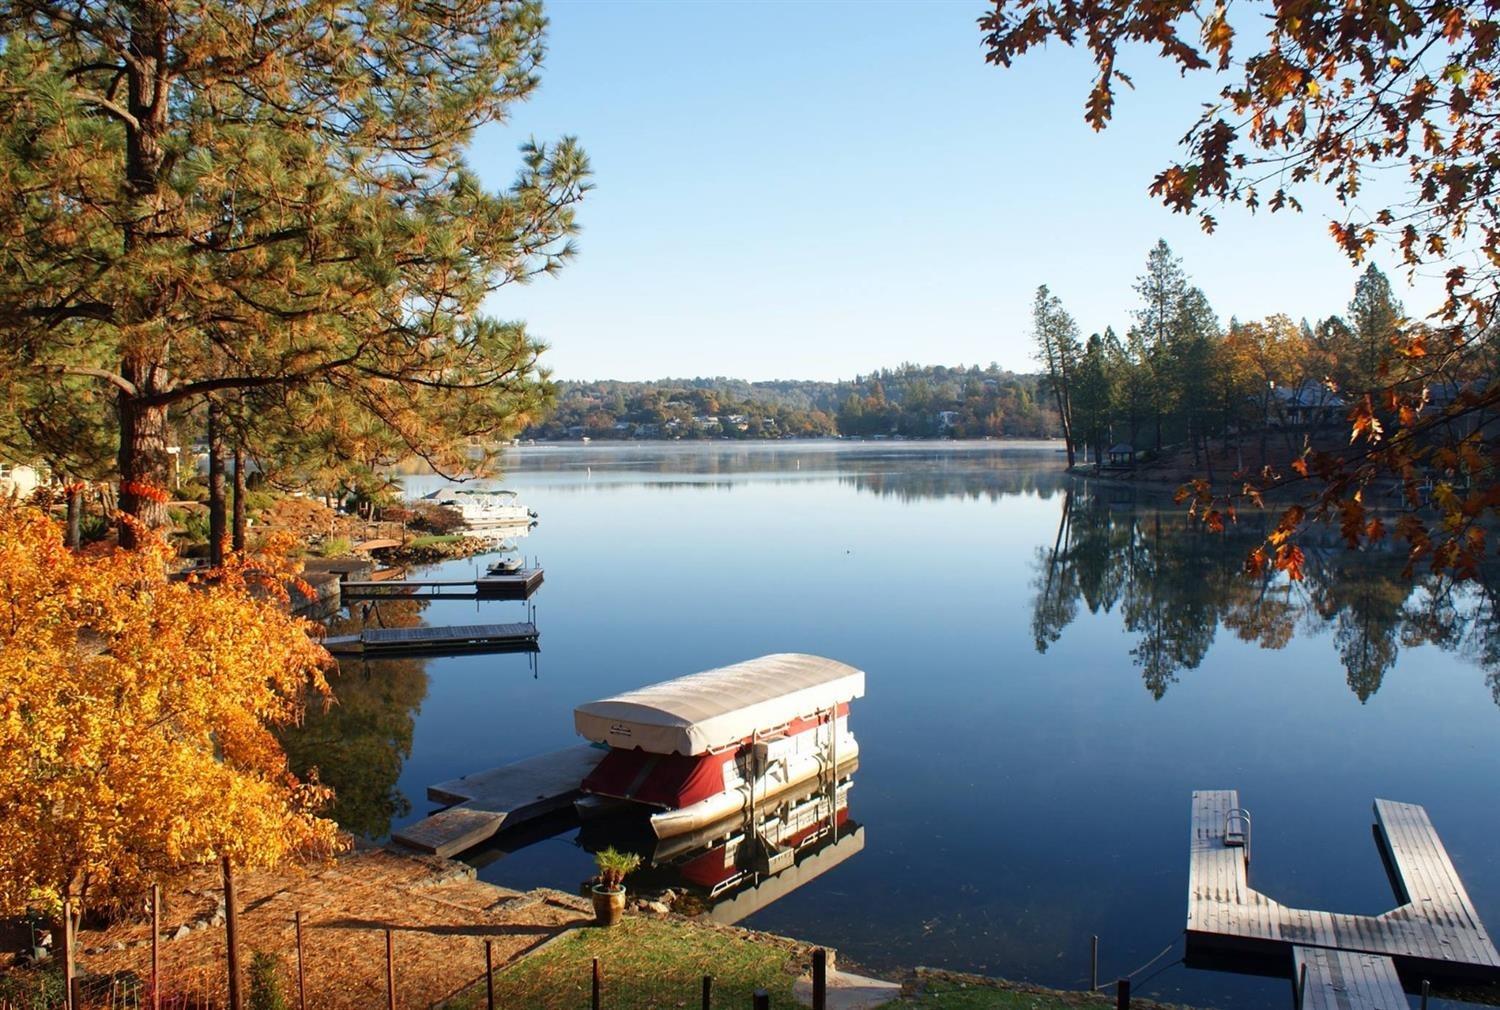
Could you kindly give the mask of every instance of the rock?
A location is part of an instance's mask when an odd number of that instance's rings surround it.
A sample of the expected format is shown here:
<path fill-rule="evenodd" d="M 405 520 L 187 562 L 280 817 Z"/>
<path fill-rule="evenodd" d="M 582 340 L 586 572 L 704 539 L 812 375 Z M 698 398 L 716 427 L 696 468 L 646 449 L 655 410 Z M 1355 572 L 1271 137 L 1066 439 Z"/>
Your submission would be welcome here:
<path fill-rule="evenodd" d="M 645 901 L 640 903 L 643 910 L 657 914 L 664 915 L 670 913 L 670 906 L 663 901 Z"/>
<path fill-rule="evenodd" d="M 191 927 L 187 924 L 182 924 L 173 934 L 171 939 L 178 940 L 183 939 L 189 935 L 191 931 Z"/>
<path fill-rule="evenodd" d="M 122 941 L 118 941 L 111 944 L 109 948 L 112 951 L 121 951 L 127 949 L 127 944 Z"/>
<path fill-rule="evenodd" d="M 225 923 L 225 915 L 221 912 L 216 912 L 209 921 L 209 925 L 215 927 L 222 927 Z"/>

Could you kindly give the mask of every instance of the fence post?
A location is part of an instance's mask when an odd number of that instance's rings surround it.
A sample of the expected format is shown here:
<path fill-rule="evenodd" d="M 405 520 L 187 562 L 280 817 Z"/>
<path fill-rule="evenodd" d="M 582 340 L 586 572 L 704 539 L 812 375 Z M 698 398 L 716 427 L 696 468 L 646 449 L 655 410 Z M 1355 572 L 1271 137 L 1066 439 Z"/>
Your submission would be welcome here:
<path fill-rule="evenodd" d="M 596 956 L 592 962 L 592 977 L 591 1006 L 592 1010 L 600 1010 L 601 1006 L 602 984 L 599 960 Z"/>
<path fill-rule="evenodd" d="M 299 1010 L 306 1010 L 304 951 L 303 928 L 303 912 L 298 909 L 295 913 L 295 927 L 298 999 Z"/>
<path fill-rule="evenodd" d="M 1428 1010 L 1428 1001 L 1430 993 L 1430 981 L 1423 979 L 1421 986 L 1421 1010 Z"/>
<path fill-rule="evenodd" d="M 826 1010 L 827 1002 L 827 951 L 823 948 L 816 948 L 812 956 L 812 1004 L 813 1010 Z"/>
<path fill-rule="evenodd" d="M 243 1010 L 242 994 L 240 988 L 237 907 L 235 884 L 230 858 L 226 855 L 222 860 L 222 868 L 225 902 L 225 919 L 227 946 L 228 990 L 231 1010 Z"/>
<path fill-rule="evenodd" d="M 1116 1006 L 1117 1010 L 1129 1010 L 1130 1004 L 1130 980 L 1127 978 L 1122 978 L 1117 981 Z"/>
<path fill-rule="evenodd" d="M 395 1010 L 396 998 L 393 952 L 393 932 L 389 927 L 385 929 L 386 955 L 387 1010 Z"/>
<path fill-rule="evenodd" d="M 65 1010 L 76 1010 L 76 1004 L 74 980 L 74 942 L 72 900 L 66 898 L 63 903 L 63 912 L 64 928 L 63 932 L 65 987 Z"/>
<path fill-rule="evenodd" d="M 712 990 L 712 975 L 704 975 L 702 979 L 702 1010 L 711 1010 Z"/>
<path fill-rule="evenodd" d="M 754 991 L 753 996 L 753 1010 L 769 1010 L 770 1002 L 768 991 L 762 988 Z"/>
<path fill-rule="evenodd" d="M 1091 942 L 1091 960 L 1090 991 L 1095 992 L 1099 989 L 1098 968 L 1099 939 L 1098 935 L 1093 935 Z"/>
<path fill-rule="evenodd" d="M 486 939 L 485 944 L 486 988 L 486 1004 L 487 1010 L 495 1010 L 493 967 L 493 941 Z"/>
<path fill-rule="evenodd" d="M 160 996 L 161 985 L 159 952 L 161 889 L 159 884 L 153 884 L 151 900 L 151 960 L 150 977 L 152 1010 L 160 1010 L 161 1003 Z"/>

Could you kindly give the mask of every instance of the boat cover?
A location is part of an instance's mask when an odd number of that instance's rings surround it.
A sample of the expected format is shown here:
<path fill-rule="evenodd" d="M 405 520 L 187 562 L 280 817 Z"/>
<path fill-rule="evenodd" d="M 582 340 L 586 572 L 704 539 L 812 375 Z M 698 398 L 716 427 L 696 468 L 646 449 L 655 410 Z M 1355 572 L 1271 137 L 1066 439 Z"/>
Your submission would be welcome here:
<path fill-rule="evenodd" d="M 693 756 L 649 753 L 644 751 L 612 749 L 580 784 L 583 792 L 667 808 L 687 806 L 724 791 L 724 765 L 735 758 L 734 750 Z"/>
<path fill-rule="evenodd" d="M 582 737 L 618 748 L 636 748 L 658 754 L 696 755 L 746 741 L 755 734 L 772 730 L 864 696 L 864 672 L 831 659 L 805 654 L 774 654 L 656 684 L 576 707 L 575 728 Z"/>

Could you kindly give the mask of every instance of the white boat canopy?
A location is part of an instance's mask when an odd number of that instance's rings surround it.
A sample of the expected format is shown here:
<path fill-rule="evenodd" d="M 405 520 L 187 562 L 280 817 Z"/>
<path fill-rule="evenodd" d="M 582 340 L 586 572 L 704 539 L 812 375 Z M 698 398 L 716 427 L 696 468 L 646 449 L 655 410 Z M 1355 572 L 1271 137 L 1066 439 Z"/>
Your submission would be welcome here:
<path fill-rule="evenodd" d="M 834 660 L 806 654 L 775 654 L 663 682 L 576 707 L 574 728 L 584 738 L 619 748 L 639 748 L 652 753 L 700 754 L 749 739 L 755 733 L 776 729 L 798 718 L 810 717 L 864 695 L 865 672 Z"/>

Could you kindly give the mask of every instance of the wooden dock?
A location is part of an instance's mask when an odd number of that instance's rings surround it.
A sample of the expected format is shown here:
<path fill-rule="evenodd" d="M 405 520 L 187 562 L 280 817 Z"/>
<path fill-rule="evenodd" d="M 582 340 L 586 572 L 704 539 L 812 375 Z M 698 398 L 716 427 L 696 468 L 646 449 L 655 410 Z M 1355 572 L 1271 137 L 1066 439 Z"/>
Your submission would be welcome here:
<path fill-rule="evenodd" d="M 1391 957 L 1317 947 L 1294 946 L 1293 951 L 1293 979 L 1298 987 L 1297 1010 L 1409 1010 L 1409 1004 Z"/>
<path fill-rule="evenodd" d="M 539 567 L 521 569 L 513 574 L 485 575 L 469 579 L 410 580 L 406 579 L 376 580 L 344 580 L 340 586 L 344 601 L 378 599 L 408 596 L 502 600 L 527 600 L 542 586 L 545 571 Z"/>
<path fill-rule="evenodd" d="M 605 756 L 605 749 L 583 744 L 428 787 L 428 797 L 435 802 L 452 805 L 392 834 L 394 841 L 419 851 L 450 857 L 479 845 L 501 831 L 567 806 L 578 796 L 581 782 Z"/>
<path fill-rule="evenodd" d="M 1441 981 L 1500 982 L 1500 958 L 1423 807 L 1378 799 L 1374 806 L 1376 835 L 1383 845 L 1400 906 L 1376 917 L 1290 908 L 1253 889 L 1247 881 L 1252 839 L 1246 826 L 1243 844 L 1234 844 L 1242 823 L 1237 791 L 1194 791 L 1192 802 L 1187 933 L 1189 952 L 1262 954 L 1291 960 L 1300 956 L 1309 967 L 1309 998 L 1315 980 L 1361 980 L 1359 999 L 1339 1004 L 1340 1010 L 1358 1010 L 1388 998 L 1380 988 L 1398 968 L 1413 977 Z M 1361 960 L 1359 970 L 1344 955 L 1369 955 L 1392 963 L 1388 967 Z M 1307 952 L 1318 949 L 1336 952 L 1340 958 Z"/>
<path fill-rule="evenodd" d="M 400 628 L 395 629 L 367 628 L 357 635 L 333 636 L 324 639 L 322 645 L 335 655 L 355 655 L 440 654 L 463 652 L 523 652 L 539 650 L 539 632 L 532 622 L 498 624 Z"/>

